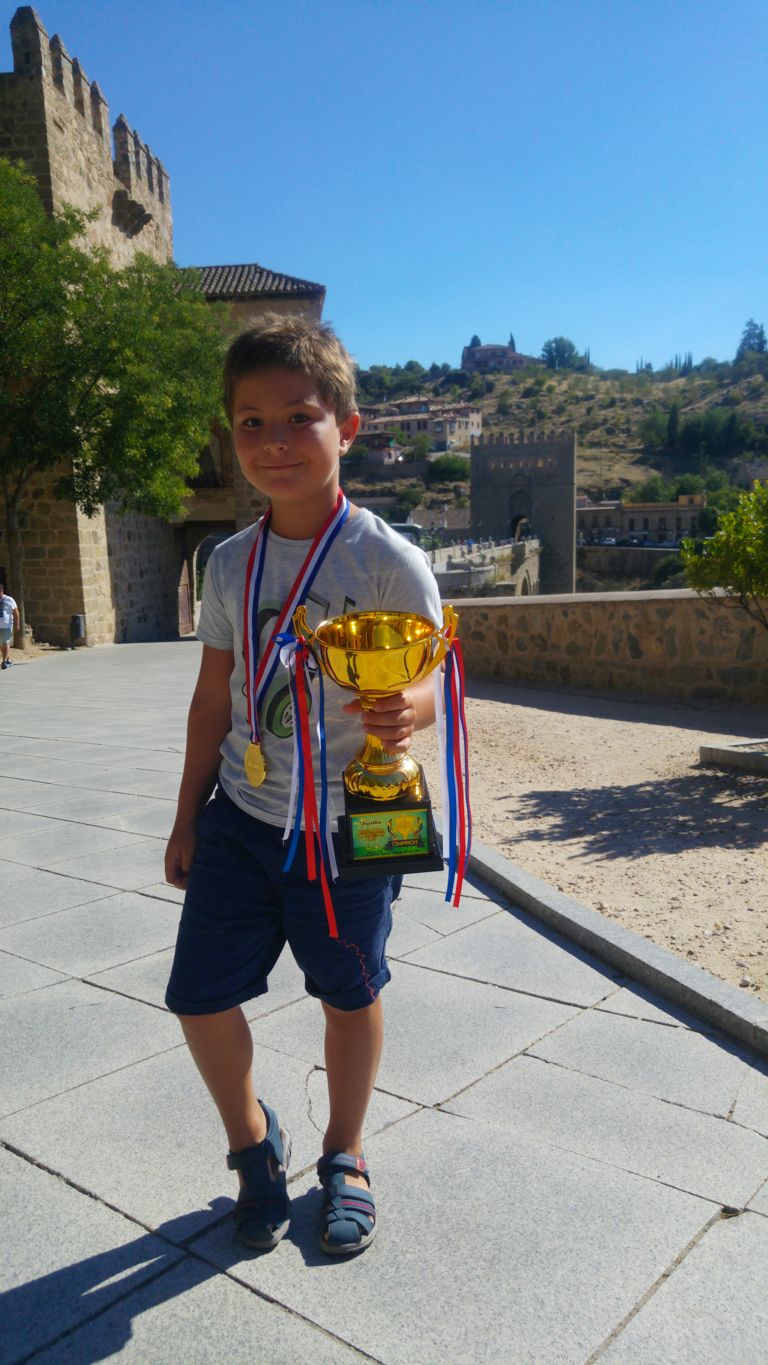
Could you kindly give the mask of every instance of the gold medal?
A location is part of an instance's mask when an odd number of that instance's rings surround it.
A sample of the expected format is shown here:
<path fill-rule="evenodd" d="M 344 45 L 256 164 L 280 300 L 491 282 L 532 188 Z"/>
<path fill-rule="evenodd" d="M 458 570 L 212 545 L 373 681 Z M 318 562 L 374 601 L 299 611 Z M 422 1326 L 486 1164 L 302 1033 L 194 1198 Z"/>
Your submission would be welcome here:
<path fill-rule="evenodd" d="M 255 787 L 262 785 L 266 777 L 266 767 L 263 752 L 260 744 L 251 742 L 246 749 L 244 760 L 244 769 L 249 782 Z"/>

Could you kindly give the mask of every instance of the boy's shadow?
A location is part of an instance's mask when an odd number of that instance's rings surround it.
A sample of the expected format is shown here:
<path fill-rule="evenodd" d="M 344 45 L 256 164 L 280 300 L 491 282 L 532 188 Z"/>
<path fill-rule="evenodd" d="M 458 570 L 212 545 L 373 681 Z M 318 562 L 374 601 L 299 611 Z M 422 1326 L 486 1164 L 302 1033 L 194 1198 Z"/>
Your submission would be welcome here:
<path fill-rule="evenodd" d="M 201 1209 L 179 1216 L 128 1242 L 25 1282 L 0 1294 L 0 1320 L 3 1326 L 0 1342 L 0 1365 L 21 1365 L 44 1348 L 58 1342 L 62 1360 L 70 1349 L 73 1365 L 93 1365 L 119 1352 L 132 1339 L 132 1319 L 185 1293 L 217 1275 L 253 1259 L 281 1252 L 250 1252 L 237 1241 L 231 1217 L 233 1201 L 220 1196 L 208 1204 L 213 1216 L 201 1229 Z M 285 1241 L 296 1245 L 308 1267 L 333 1266 L 340 1258 L 326 1256 L 319 1248 L 320 1215 L 323 1193 L 315 1187 L 291 1199 L 291 1225 Z M 204 1260 L 204 1239 L 214 1233 L 217 1265 Z"/>
<path fill-rule="evenodd" d="M 19 1365 L 44 1347 L 69 1336 L 74 1328 L 87 1324 L 72 1343 L 72 1360 L 79 1365 L 88 1365 L 117 1353 L 131 1339 L 131 1320 L 136 1311 L 143 1313 L 218 1273 L 215 1268 L 197 1259 L 184 1256 L 184 1242 L 200 1230 L 201 1209 L 160 1224 L 154 1233 L 145 1232 L 134 1240 L 33 1279 L 0 1294 L 0 1319 L 3 1325 L 0 1341 L 0 1365 Z M 232 1201 L 223 1197 L 212 1200 L 208 1206 L 218 1220 L 232 1209 Z M 176 1265 L 184 1265 L 183 1282 L 171 1272 Z M 134 1290 L 144 1290 L 137 1300 Z"/>

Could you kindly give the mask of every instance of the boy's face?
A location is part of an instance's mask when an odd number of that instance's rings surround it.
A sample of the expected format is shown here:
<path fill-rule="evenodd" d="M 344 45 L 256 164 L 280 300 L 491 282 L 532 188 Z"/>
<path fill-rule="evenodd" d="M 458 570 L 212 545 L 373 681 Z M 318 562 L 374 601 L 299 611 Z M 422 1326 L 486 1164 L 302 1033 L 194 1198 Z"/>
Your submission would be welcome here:
<path fill-rule="evenodd" d="M 339 484 L 339 459 L 351 445 L 359 425 L 359 415 L 354 413 L 342 423 L 318 392 L 316 383 L 303 372 L 280 367 L 246 374 L 235 386 L 232 419 L 233 441 L 240 466 L 247 481 L 270 499 L 274 510 L 311 505 L 324 513 L 331 510 L 337 496 Z"/>

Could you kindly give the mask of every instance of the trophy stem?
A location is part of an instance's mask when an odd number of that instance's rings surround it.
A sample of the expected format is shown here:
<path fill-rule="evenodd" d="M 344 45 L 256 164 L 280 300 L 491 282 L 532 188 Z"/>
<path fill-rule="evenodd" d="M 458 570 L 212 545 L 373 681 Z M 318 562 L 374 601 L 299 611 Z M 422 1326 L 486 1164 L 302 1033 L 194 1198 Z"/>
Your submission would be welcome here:
<path fill-rule="evenodd" d="M 385 749 L 381 739 L 369 734 L 362 750 L 344 770 L 344 783 L 347 791 L 354 795 L 377 801 L 390 801 L 402 798 L 419 801 L 423 795 L 421 767 L 412 758 L 401 753 L 393 753 Z"/>

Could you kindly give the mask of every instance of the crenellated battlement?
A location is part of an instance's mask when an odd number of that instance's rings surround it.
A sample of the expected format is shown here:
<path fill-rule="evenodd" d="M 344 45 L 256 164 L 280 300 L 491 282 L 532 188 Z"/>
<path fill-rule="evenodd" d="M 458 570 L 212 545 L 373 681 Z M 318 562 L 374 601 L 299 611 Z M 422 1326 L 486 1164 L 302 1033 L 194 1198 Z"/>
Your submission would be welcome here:
<path fill-rule="evenodd" d="M 126 263 L 138 249 L 165 261 L 172 256 L 172 227 L 169 178 L 164 166 L 121 113 L 111 130 L 109 105 L 98 83 L 89 79 L 79 58 L 71 56 L 58 33 L 50 37 L 33 6 L 20 6 L 10 23 L 14 71 L 0 74 L 0 129 L 8 155 L 24 160 L 36 177 L 45 206 L 53 212 L 67 202 L 83 210 L 99 209 L 99 221 L 87 232 L 93 243 L 108 246 L 117 263 Z"/>
<path fill-rule="evenodd" d="M 472 451 L 494 453 L 511 448 L 540 447 L 543 443 L 554 449 L 560 448 L 564 452 L 571 451 L 573 444 L 573 432 L 534 431 L 530 433 L 486 432 L 472 440 Z"/>

